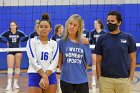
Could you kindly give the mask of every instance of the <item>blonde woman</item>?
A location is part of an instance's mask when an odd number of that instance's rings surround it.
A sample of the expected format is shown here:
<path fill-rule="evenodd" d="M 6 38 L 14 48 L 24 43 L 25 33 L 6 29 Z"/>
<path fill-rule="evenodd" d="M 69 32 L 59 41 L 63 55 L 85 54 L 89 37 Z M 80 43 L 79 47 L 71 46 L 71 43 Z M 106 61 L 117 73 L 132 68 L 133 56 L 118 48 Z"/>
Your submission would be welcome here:
<path fill-rule="evenodd" d="M 83 19 L 77 14 L 75 14 L 71 16 L 66 22 L 64 37 L 63 39 L 59 41 L 60 54 L 59 59 L 59 67 L 61 70 L 60 85 L 62 92 L 63 93 L 89 93 L 88 80 L 86 71 L 86 67 L 87 63 L 90 65 L 92 64 L 91 60 L 91 52 L 90 52 L 88 39 L 82 36 L 83 26 Z"/>

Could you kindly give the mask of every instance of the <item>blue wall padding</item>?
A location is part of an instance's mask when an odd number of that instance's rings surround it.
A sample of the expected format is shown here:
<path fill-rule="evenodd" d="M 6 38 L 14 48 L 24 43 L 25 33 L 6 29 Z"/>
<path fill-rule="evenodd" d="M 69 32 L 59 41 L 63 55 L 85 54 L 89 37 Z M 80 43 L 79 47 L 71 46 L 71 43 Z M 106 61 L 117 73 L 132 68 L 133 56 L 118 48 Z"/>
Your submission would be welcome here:
<path fill-rule="evenodd" d="M 140 42 L 140 11 L 140 4 L 124 4 L 120 5 L 76 5 L 78 6 L 74 5 L 70 6 L 69 5 L 57 6 L 1 6 L 0 9 L 0 34 L 9 28 L 9 24 L 10 20 L 14 20 L 18 23 L 20 30 L 24 31 L 28 36 L 33 30 L 34 32 L 34 24 L 36 19 L 40 19 L 42 14 L 46 12 L 48 12 L 50 16 L 51 22 L 52 20 L 52 26 L 54 30 L 54 24 L 61 24 L 65 25 L 65 21 L 67 20 L 69 16 L 76 13 L 80 15 L 81 15 L 85 22 L 85 28 L 90 31 L 93 29 L 93 24 L 95 19 L 101 19 L 105 25 L 105 28 L 107 31 L 106 26 L 106 19 L 108 12 L 112 10 L 116 10 L 120 11 L 123 17 L 123 23 L 121 26 L 121 30 L 127 32 L 131 33 L 135 38 L 137 43 Z M 6 54 L 7 53 L 0 53 L 0 69 L 7 69 Z M 28 59 L 26 54 L 24 51 L 21 64 L 21 68 L 27 68 L 28 66 Z M 139 47 L 137 53 L 137 63 L 140 63 L 140 58 Z M 6 47 L 6 45 L 0 43 L 1 48 L 2 47 Z M 52 31 L 49 35 L 50 38 L 53 34 L 53 29 Z M 25 43 L 21 45 L 23 46 L 27 45 Z"/>

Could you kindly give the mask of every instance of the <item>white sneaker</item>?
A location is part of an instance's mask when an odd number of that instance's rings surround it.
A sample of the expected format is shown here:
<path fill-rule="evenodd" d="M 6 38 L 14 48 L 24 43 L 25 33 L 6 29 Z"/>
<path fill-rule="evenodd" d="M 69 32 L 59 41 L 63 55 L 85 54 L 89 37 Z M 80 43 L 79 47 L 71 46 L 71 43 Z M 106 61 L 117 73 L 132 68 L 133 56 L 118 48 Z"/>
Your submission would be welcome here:
<path fill-rule="evenodd" d="M 14 91 L 15 89 L 19 89 L 20 88 L 18 84 L 16 83 L 14 83 L 13 87 Z"/>
<path fill-rule="evenodd" d="M 7 92 L 8 91 L 12 90 L 12 87 L 9 83 L 6 88 Z"/>
<path fill-rule="evenodd" d="M 15 89 L 19 89 L 18 80 L 16 79 L 14 79 L 14 83 L 13 87 L 14 91 Z"/>

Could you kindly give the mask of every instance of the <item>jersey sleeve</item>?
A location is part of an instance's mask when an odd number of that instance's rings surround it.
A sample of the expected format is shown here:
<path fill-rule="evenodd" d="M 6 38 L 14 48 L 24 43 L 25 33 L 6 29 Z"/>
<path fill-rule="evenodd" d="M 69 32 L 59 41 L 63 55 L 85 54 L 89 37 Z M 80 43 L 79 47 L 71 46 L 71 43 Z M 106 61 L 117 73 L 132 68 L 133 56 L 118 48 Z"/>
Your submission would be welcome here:
<path fill-rule="evenodd" d="M 27 48 L 27 55 L 29 59 L 29 64 L 33 66 L 33 68 L 37 71 L 42 68 L 37 59 L 36 53 L 35 50 L 36 52 L 35 45 L 35 39 L 33 38 L 34 39 L 29 39 L 27 43 L 26 50 Z"/>
<path fill-rule="evenodd" d="M 50 71 L 55 72 L 56 68 L 58 64 L 59 54 L 59 47 L 57 43 L 57 42 L 52 40 L 53 42 L 54 47 L 53 48 L 54 52 L 53 50 L 53 55 L 50 66 L 49 66 L 48 70 L 52 70 Z"/>
<path fill-rule="evenodd" d="M 34 38 L 33 32 L 29 34 L 29 38 Z"/>
<path fill-rule="evenodd" d="M 28 36 L 27 35 L 20 41 L 23 42 L 24 42 L 28 40 Z"/>
<path fill-rule="evenodd" d="M 22 37 L 26 36 L 24 32 L 20 30 L 16 30 L 18 31 L 20 36 Z"/>
<path fill-rule="evenodd" d="M 51 39 L 56 41 L 55 35 L 53 35 L 52 37 L 53 38 Z"/>
<path fill-rule="evenodd" d="M 6 38 L 10 35 L 8 35 L 8 31 L 3 32 L 0 36 L 0 42 L 5 43 L 7 43 L 7 40 L 4 38 Z"/>
<path fill-rule="evenodd" d="M 20 37 L 23 37 L 21 41 L 22 42 L 24 42 L 28 40 L 28 36 L 24 33 L 25 32 L 19 31 L 20 33 Z"/>
<path fill-rule="evenodd" d="M 6 31 L 2 33 L 1 36 L 4 37 L 8 37 L 8 31 Z"/>

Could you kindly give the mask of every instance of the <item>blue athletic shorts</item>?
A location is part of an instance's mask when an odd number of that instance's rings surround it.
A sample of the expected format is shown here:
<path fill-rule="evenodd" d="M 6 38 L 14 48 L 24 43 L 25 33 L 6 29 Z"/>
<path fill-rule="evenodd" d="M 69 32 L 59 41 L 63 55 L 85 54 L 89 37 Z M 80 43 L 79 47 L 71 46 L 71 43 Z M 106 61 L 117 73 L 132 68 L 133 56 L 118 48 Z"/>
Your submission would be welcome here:
<path fill-rule="evenodd" d="M 28 73 L 28 87 L 40 87 L 39 84 L 40 81 L 42 77 L 37 73 Z M 55 71 L 54 73 L 53 73 L 48 77 L 49 83 L 49 85 L 56 84 L 57 84 L 56 73 Z"/>

